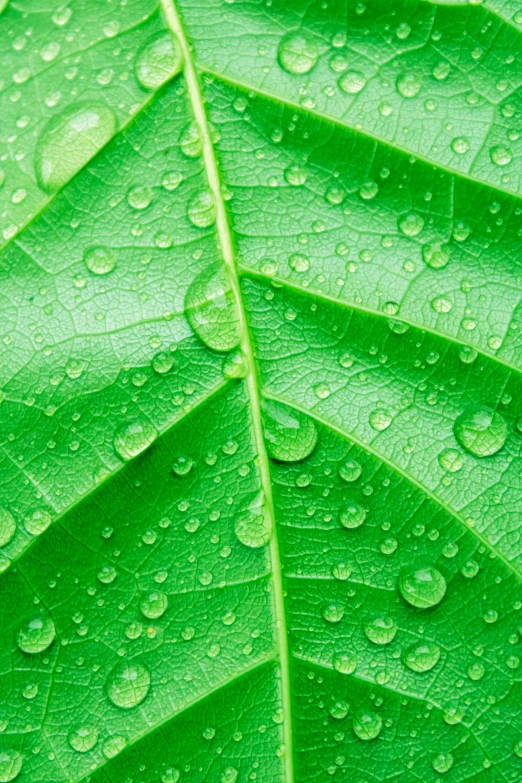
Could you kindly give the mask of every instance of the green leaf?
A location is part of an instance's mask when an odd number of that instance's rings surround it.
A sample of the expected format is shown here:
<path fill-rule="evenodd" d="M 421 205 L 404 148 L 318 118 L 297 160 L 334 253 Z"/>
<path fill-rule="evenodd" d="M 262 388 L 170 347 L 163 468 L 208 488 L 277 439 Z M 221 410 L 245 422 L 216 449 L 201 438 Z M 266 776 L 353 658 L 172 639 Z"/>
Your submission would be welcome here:
<path fill-rule="evenodd" d="M 2 599 L 0 658 L 0 783 L 201 783 L 402 782 L 510 783 L 522 777 L 521 649 L 522 327 L 521 310 L 522 3 L 497 0 L 483 2 L 243 0 L 129 0 L 123 2 L 8 0 L 1 11 L 2 94 L 0 305 L 1 315 L 0 587 Z"/>

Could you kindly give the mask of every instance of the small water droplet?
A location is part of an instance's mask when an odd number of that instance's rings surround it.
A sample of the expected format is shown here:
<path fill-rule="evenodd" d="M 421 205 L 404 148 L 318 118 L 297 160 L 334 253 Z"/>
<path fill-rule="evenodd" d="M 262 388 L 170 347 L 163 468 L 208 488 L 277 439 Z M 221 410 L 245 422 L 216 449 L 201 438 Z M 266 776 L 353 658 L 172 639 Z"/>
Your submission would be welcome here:
<path fill-rule="evenodd" d="M 335 624 L 340 622 L 344 616 L 344 604 L 333 602 L 326 605 L 323 609 L 322 613 L 323 617 L 327 622 Z"/>
<path fill-rule="evenodd" d="M 341 720 L 345 718 L 349 711 L 349 706 L 347 702 L 343 700 L 339 699 L 334 701 L 329 710 L 330 714 L 333 718 L 337 720 Z"/>
<path fill-rule="evenodd" d="M 228 278 L 225 271 L 220 265 L 212 264 L 197 276 L 189 287 L 185 299 L 185 312 L 190 325 L 196 334 L 208 348 L 221 352 L 228 352 L 237 346 L 239 342 L 239 322 L 233 295 Z"/>
<path fill-rule="evenodd" d="M 470 406 L 456 419 L 453 429 L 455 437 L 461 446 L 476 457 L 483 458 L 497 453 L 504 445 L 507 435 L 507 425 L 502 415 L 494 410 L 480 406 Z"/>
<path fill-rule="evenodd" d="M 421 642 L 410 647 L 404 651 L 402 658 L 404 664 L 410 669 L 415 672 L 427 672 L 434 668 L 440 658 L 440 648 L 435 644 L 431 642 Z"/>
<path fill-rule="evenodd" d="M 425 244 L 422 249 L 422 253 L 423 259 L 427 266 L 433 269 L 442 269 L 447 265 L 450 258 L 450 252 L 451 254 L 450 246 L 446 244 L 434 243 Z"/>
<path fill-rule="evenodd" d="M 510 149 L 502 146 L 493 146 L 490 151 L 490 155 L 491 159 L 494 164 L 502 167 L 508 165 L 512 160 L 512 153 Z"/>
<path fill-rule="evenodd" d="M 97 572 L 97 577 L 100 582 L 104 584 L 109 584 L 113 582 L 116 578 L 117 574 L 115 567 L 111 565 L 105 565 Z"/>
<path fill-rule="evenodd" d="M 52 517 L 49 511 L 42 509 L 37 509 L 27 516 L 24 521 L 24 528 L 32 535 L 40 535 L 48 528 L 52 521 Z"/>
<path fill-rule="evenodd" d="M 446 582 L 440 571 L 430 566 L 422 568 L 412 568 L 404 570 L 400 576 L 398 584 L 400 593 L 407 602 L 413 606 L 420 609 L 426 609 L 439 604 L 446 592 Z"/>
<path fill-rule="evenodd" d="M 424 226 L 424 219 L 417 213 L 411 212 L 398 218 L 398 225 L 401 232 L 407 236 L 414 237 L 420 234 Z"/>
<path fill-rule="evenodd" d="M 397 90 L 402 97 L 409 98 L 413 98 L 417 96 L 422 86 L 422 75 L 415 73 L 409 72 L 398 76 L 396 83 Z"/>
<path fill-rule="evenodd" d="M 441 752 L 434 756 L 431 761 L 434 770 L 437 772 L 442 774 L 450 770 L 453 764 L 454 759 L 451 753 L 443 753 Z"/>
<path fill-rule="evenodd" d="M 469 151 L 470 145 L 468 138 L 462 137 L 457 137 L 452 140 L 451 145 L 452 150 L 457 154 L 462 155 Z"/>
<path fill-rule="evenodd" d="M 146 209 L 151 203 L 153 195 L 152 190 L 147 186 L 136 185 L 130 188 L 127 193 L 127 202 L 133 209 L 140 210 Z"/>
<path fill-rule="evenodd" d="M 390 425 L 392 421 L 392 416 L 389 412 L 384 409 L 376 409 L 370 413 L 369 420 L 370 426 L 375 430 L 380 432 L 386 430 Z"/>
<path fill-rule="evenodd" d="M 41 612 L 25 621 L 20 628 L 17 635 L 17 642 L 19 649 L 28 654 L 37 654 L 47 649 L 52 643 L 55 637 L 55 627 L 53 621 L 48 613 Z"/>
<path fill-rule="evenodd" d="M 343 480 L 350 483 L 356 481 L 360 477 L 362 470 L 361 466 L 356 460 L 349 459 L 339 465 L 339 474 Z"/>
<path fill-rule="evenodd" d="M 122 459 L 128 460 L 136 456 L 146 449 L 154 441 L 158 434 L 155 428 L 149 422 L 132 422 L 121 427 L 117 432 L 114 439 L 114 446 L 116 451 Z"/>
<path fill-rule="evenodd" d="M 470 579 L 474 578 L 479 572 L 479 565 L 473 560 L 469 560 L 461 567 L 461 572 L 464 577 Z"/>
<path fill-rule="evenodd" d="M 165 374 L 171 370 L 174 363 L 174 356 L 170 353 L 160 352 L 154 356 L 152 362 L 152 366 L 154 371 L 159 374 Z"/>
<path fill-rule="evenodd" d="M 277 56 L 279 64 L 283 69 L 292 74 L 305 74 L 312 70 L 316 64 L 319 56 L 319 48 L 315 39 L 309 34 L 305 32 L 290 32 L 283 37 L 279 43 Z"/>
<path fill-rule="evenodd" d="M 178 476 L 184 476 L 188 474 L 192 469 L 194 465 L 194 461 L 191 457 L 184 455 L 179 455 L 175 460 L 172 465 L 172 469 L 174 473 Z"/>
<path fill-rule="evenodd" d="M 177 769 L 169 768 L 161 775 L 161 783 L 177 783 L 180 779 L 180 773 Z"/>
<path fill-rule="evenodd" d="M 146 41 L 137 54 L 135 66 L 136 77 L 140 85 L 147 90 L 156 90 L 162 85 L 181 71 L 183 62 L 182 52 L 176 39 L 168 33 L 161 32 Z"/>
<path fill-rule="evenodd" d="M 476 681 L 481 680 L 485 673 L 485 668 L 483 664 L 477 661 L 475 661 L 468 666 L 467 671 L 468 676 L 471 680 Z"/>
<path fill-rule="evenodd" d="M 112 670 L 109 676 L 107 686 L 107 693 L 110 700 L 115 706 L 125 709 L 130 709 L 141 703 L 146 697 L 149 691 L 150 685 L 150 675 L 147 669 L 141 663 L 119 662 Z"/>
<path fill-rule="evenodd" d="M 458 451 L 456 449 L 446 448 L 439 454 L 438 459 L 440 466 L 446 471 L 451 473 L 460 471 L 464 463 L 464 456 Z"/>

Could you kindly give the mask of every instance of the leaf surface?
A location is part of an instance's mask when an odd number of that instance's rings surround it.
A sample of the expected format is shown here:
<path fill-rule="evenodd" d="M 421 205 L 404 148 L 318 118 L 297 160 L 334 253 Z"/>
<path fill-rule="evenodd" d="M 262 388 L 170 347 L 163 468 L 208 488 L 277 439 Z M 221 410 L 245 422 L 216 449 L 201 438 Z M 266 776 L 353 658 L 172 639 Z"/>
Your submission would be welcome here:
<path fill-rule="evenodd" d="M 0 781 L 114 783 L 376 781 L 510 783 L 522 775 L 520 660 L 522 349 L 520 338 L 520 154 L 522 5 L 513 2 L 453 3 L 406 0 L 320 3 L 205 0 L 51 3 L 9 1 L 0 17 L 3 53 L 0 296 L 2 314 L 0 556 L 2 598 Z"/>

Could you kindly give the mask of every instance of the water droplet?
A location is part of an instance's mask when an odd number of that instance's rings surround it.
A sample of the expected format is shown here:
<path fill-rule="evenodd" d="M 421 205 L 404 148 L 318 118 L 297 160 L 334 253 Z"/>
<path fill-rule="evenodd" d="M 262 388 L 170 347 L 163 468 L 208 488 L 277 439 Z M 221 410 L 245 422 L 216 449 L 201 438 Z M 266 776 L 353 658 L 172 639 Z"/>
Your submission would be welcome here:
<path fill-rule="evenodd" d="M 344 616 L 344 605 L 339 603 L 332 602 L 326 605 L 323 609 L 322 613 L 323 617 L 327 622 L 336 624 L 340 622 Z"/>
<path fill-rule="evenodd" d="M 277 460 L 288 462 L 300 461 L 308 456 L 313 450 L 317 442 L 318 437 L 316 428 L 312 419 L 304 414 L 279 403 L 271 401 L 264 401 L 263 409 L 264 434 L 269 456 Z"/>
<path fill-rule="evenodd" d="M 357 711 L 353 718 L 352 727 L 355 734 L 359 739 L 367 741 L 378 737 L 382 728 L 382 719 L 377 713 L 370 711 Z"/>
<path fill-rule="evenodd" d="M 458 451 L 456 449 L 446 448 L 439 454 L 438 459 L 440 466 L 446 471 L 451 473 L 460 471 L 464 463 L 463 455 Z"/>
<path fill-rule="evenodd" d="M 161 32 L 157 34 L 145 42 L 137 54 L 135 66 L 136 77 L 140 85 L 146 90 L 155 90 L 181 71 L 183 61 L 181 49 L 176 39 L 169 34 Z"/>
<path fill-rule="evenodd" d="M 427 266 L 433 269 L 440 269 L 446 266 L 450 258 L 451 250 L 449 244 L 431 243 L 429 244 L 425 244 L 422 249 L 422 253 L 423 259 Z"/>
<path fill-rule="evenodd" d="M 451 753 L 440 753 L 432 758 L 431 762 L 434 770 L 439 773 L 444 773 L 450 770 L 453 764 L 454 759 Z"/>
<path fill-rule="evenodd" d="M 236 783 L 239 774 L 238 770 L 232 767 L 228 767 L 221 776 L 220 783 Z"/>
<path fill-rule="evenodd" d="M 91 726 L 82 725 L 71 730 L 68 735 L 68 741 L 73 750 L 84 754 L 94 748 L 98 741 L 98 730 Z"/>
<path fill-rule="evenodd" d="M 37 654 L 47 649 L 52 643 L 55 637 L 55 627 L 50 615 L 45 612 L 41 612 L 25 621 L 20 628 L 17 635 L 17 642 L 19 649 L 28 654 Z"/>
<path fill-rule="evenodd" d="M 309 34 L 305 32 L 290 32 L 283 37 L 279 43 L 277 56 L 279 64 L 283 69 L 292 74 L 306 74 L 316 65 L 319 55 L 319 48 L 315 39 Z"/>
<path fill-rule="evenodd" d="M 25 699 L 31 700 L 35 698 L 38 694 L 39 689 L 37 684 L 31 683 L 24 687 L 22 694 Z"/>
<path fill-rule="evenodd" d="M 468 676 L 471 680 L 476 681 L 480 680 L 484 676 L 485 672 L 485 668 L 483 664 L 477 661 L 475 661 L 468 666 L 467 671 Z"/>
<path fill-rule="evenodd" d="M 347 94 L 358 94 L 365 86 L 367 81 L 365 75 L 359 71 L 346 71 L 338 80 L 339 87 Z"/>
<path fill-rule="evenodd" d="M 355 503 L 350 503 L 340 509 L 339 517 L 341 524 L 348 529 L 354 529 L 359 527 L 364 523 L 367 511 L 361 506 Z"/>
<path fill-rule="evenodd" d="M 136 456 L 146 449 L 155 439 L 158 433 L 154 427 L 148 422 L 132 422 L 121 427 L 117 432 L 114 439 L 114 446 L 116 451 L 122 459 L 128 460 Z"/>
<path fill-rule="evenodd" d="M 404 664 L 410 669 L 415 672 L 427 672 L 434 668 L 440 657 L 440 649 L 436 644 L 429 642 L 421 642 L 410 647 L 404 651 L 402 658 Z"/>
<path fill-rule="evenodd" d="M 83 373 L 85 368 L 85 364 L 83 361 L 75 359 L 70 359 L 67 364 L 65 370 L 67 375 L 71 380 L 75 380 L 79 378 Z"/>
<path fill-rule="evenodd" d="M 456 153 L 460 155 L 464 154 L 469 151 L 470 145 L 469 140 L 464 137 L 457 137 L 452 140 L 451 145 L 452 150 Z"/>
<path fill-rule="evenodd" d="M 116 130 L 116 120 L 112 111 L 108 106 L 98 103 L 85 103 L 70 107 L 65 112 L 52 118 L 44 128 L 38 140 L 35 153 L 35 169 L 40 186 L 49 193 L 54 192 L 66 184 L 112 137 Z"/>
<path fill-rule="evenodd" d="M 341 581 L 346 581 L 350 576 L 352 572 L 352 568 L 348 565 L 344 563 L 340 562 L 332 566 L 331 572 L 335 578 Z"/>
<path fill-rule="evenodd" d="M 164 374 L 170 371 L 174 363 L 174 356 L 170 353 L 160 352 L 153 357 L 152 364 L 153 370 L 159 374 Z"/>
<path fill-rule="evenodd" d="M 509 164 L 512 160 L 512 154 L 511 150 L 502 146 L 496 146 L 490 149 L 490 155 L 492 162 L 496 165 L 501 166 L 505 166 Z"/>
<path fill-rule="evenodd" d="M 347 482 L 353 482 L 357 480 L 360 476 L 362 471 L 361 465 L 355 460 L 348 459 L 339 466 L 339 473 L 342 479 Z"/>
<path fill-rule="evenodd" d="M 187 210 L 187 214 L 189 219 L 194 226 L 198 228 L 207 228 L 215 223 L 216 215 L 213 199 L 209 190 L 203 190 L 192 199 L 188 205 Z"/>
<path fill-rule="evenodd" d="M 146 697 L 149 691 L 150 685 L 150 674 L 143 664 L 137 663 L 119 662 L 112 670 L 109 676 L 107 687 L 107 693 L 110 700 L 115 706 L 127 709 L 133 708 L 142 702 Z"/>
<path fill-rule="evenodd" d="M 228 352 L 237 346 L 239 342 L 239 323 L 233 295 L 225 270 L 219 265 L 212 264 L 195 278 L 187 292 L 185 300 L 185 309 L 187 318 L 193 330 L 206 346 L 219 352 Z"/>
<path fill-rule="evenodd" d="M 401 232 L 407 236 L 414 237 L 420 234 L 424 226 L 424 219 L 417 213 L 411 212 L 398 218 L 398 225 Z"/>
<path fill-rule="evenodd" d="M 52 521 L 52 517 L 49 511 L 43 509 L 39 509 L 34 511 L 24 519 L 24 528 L 32 535 L 40 535 L 48 528 Z"/>
<path fill-rule="evenodd" d="M 469 346 L 463 346 L 459 348 L 459 357 L 462 362 L 466 364 L 472 364 L 476 359 L 478 355 L 477 350 Z"/>
<path fill-rule="evenodd" d="M 333 662 L 334 669 L 338 672 L 344 674 L 350 674 L 355 671 L 356 665 L 357 660 L 355 652 L 350 652 L 346 653 L 342 653 L 335 656 Z"/>
<path fill-rule="evenodd" d="M 12 750 L 0 752 L 0 783 L 8 783 L 16 778 L 19 774 L 21 770 L 23 762 L 23 757 L 19 752 Z"/>
<path fill-rule="evenodd" d="M 223 373 L 226 378 L 245 378 L 247 375 L 247 365 L 244 357 L 241 351 L 235 351 L 226 357 L 223 364 Z"/>
<path fill-rule="evenodd" d="M 141 623 L 137 622 L 132 622 L 127 625 L 125 629 L 125 634 L 129 639 L 134 640 L 140 637 L 143 631 L 143 627 Z"/>
<path fill-rule="evenodd" d="M 116 255 L 112 249 L 102 246 L 96 246 L 87 249 L 84 253 L 84 261 L 87 267 L 93 274 L 100 275 L 104 275 L 110 273 L 115 268 L 117 261 Z"/>
<path fill-rule="evenodd" d="M 140 210 L 144 210 L 150 205 L 153 196 L 152 191 L 148 186 L 142 186 L 138 185 L 130 188 L 127 193 L 127 202 L 133 209 Z"/>
<path fill-rule="evenodd" d="M 474 578 L 479 572 L 479 565 L 473 560 L 469 560 L 461 567 L 461 572 L 464 577 L 470 579 Z"/>
<path fill-rule="evenodd" d="M 376 409 L 370 413 L 369 420 L 370 426 L 375 430 L 380 432 L 386 430 L 390 425 L 392 421 L 392 415 L 387 411 L 383 409 Z"/>
<path fill-rule="evenodd" d="M 161 776 L 161 783 L 177 783 L 180 779 L 180 772 L 176 769 L 168 768 Z"/>
<path fill-rule="evenodd" d="M 140 609 L 143 615 L 149 619 L 156 619 L 162 616 L 168 608 L 168 598 L 166 594 L 156 591 L 152 591 L 143 596 L 140 601 Z"/>
<path fill-rule="evenodd" d="M 174 171 L 169 171 L 164 174 L 162 178 L 161 183 L 164 189 L 168 191 L 173 191 L 179 186 L 183 179 L 182 173 Z"/>
<path fill-rule="evenodd" d="M 269 542 L 271 536 L 272 528 L 271 516 L 268 511 L 263 493 L 261 491 L 247 508 L 238 514 L 235 523 L 235 532 L 239 541 L 248 547 L 257 548 L 264 546 Z"/>
<path fill-rule="evenodd" d="M 337 720 L 341 720 L 345 718 L 349 711 L 349 706 L 347 702 L 339 699 L 334 701 L 330 708 L 329 712 L 332 717 Z"/>
<path fill-rule="evenodd" d="M 522 740 L 518 740 L 515 744 L 513 748 L 514 752 L 517 757 L 522 758 Z M 520 22 L 522 23 L 522 11 L 521 14 L 521 18 Z"/>
<path fill-rule="evenodd" d="M 399 590 L 406 601 L 413 606 L 420 609 L 425 609 L 437 605 L 442 599 L 446 592 L 446 581 L 440 572 L 434 568 L 429 566 L 422 568 L 413 568 L 405 570 L 401 573 L 398 584 Z"/>
<path fill-rule="evenodd" d="M 117 755 L 124 749 L 127 744 L 127 739 L 120 735 L 115 735 L 110 737 L 104 742 L 102 750 L 105 757 L 108 759 L 114 758 Z"/>
<path fill-rule="evenodd" d="M 422 86 L 422 75 L 410 72 L 400 75 L 397 79 L 396 84 L 397 90 L 401 96 L 408 98 L 412 98 L 417 96 Z"/>
<path fill-rule="evenodd" d="M 380 543 L 380 550 L 383 554 L 387 555 L 391 555 L 397 550 L 398 544 L 397 540 L 393 537 L 389 537 L 385 539 Z"/>
<path fill-rule="evenodd" d="M 10 511 L 3 507 L 0 507 L 0 547 L 3 547 L 11 541 L 16 531 L 16 523 L 14 518 Z"/>
<path fill-rule="evenodd" d="M 394 638 L 398 629 L 392 618 L 386 615 L 375 615 L 365 621 L 363 628 L 366 636 L 373 643 L 377 645 L 385 645 L 390 643 Z"/>
<path fill-rule="evenodd" d="M 109 584 L 113 582 L 116 578 L 117 574 L 115 567 L 111 565 L 105 565 L 97 572 L 97 577 L 100 582 L 104 584 Z"/>
<path fill-rule="evenodd" d="M 479 406 L 470 406 L 456 419 L 453 429 L 455 437 L 461 446 L 476 457 L 483 458 L 497 453 L 504 445 L 507 435 L 507 428 L 505 420 L 501 414 L 485 407 Z"/>
<path fill-rule="evenodd" d="M 307 179 L 307 171 L 302 167 L 296 165 L 286 168 L 284 172 L 284 177 L 287 183 L 293 186 L 301 186 L 305 184 Z"/>
<path fill-rule="evenodd" d="M 184 476 L 188 474 L 191 470 L 194 465 L 194 460 L 190 457 L 183 455 L 177 457 L 172 465 L 172 469 L 175 474 L 179 476 Z"/>
<path fill-rule="evenodd" d="M 308 258 L 301 254 L 296 253 L 291 255 L 288 261 L 290 267 L 295 271 L 301 273 L 308 271 L 310 266 L 310 262 Z"/>

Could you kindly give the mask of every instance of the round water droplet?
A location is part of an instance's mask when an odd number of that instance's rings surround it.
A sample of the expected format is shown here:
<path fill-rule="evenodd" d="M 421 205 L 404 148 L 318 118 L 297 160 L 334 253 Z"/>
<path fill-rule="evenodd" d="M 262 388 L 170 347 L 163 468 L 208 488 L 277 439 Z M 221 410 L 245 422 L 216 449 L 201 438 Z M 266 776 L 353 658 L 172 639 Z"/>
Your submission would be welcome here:
<path fill-rule="evenodd" d="M 490 151 L 490 155 L 492 162 L 496 165 L 501 166 L 505 166 L 509 164 L 512 160 L 512 153 L 510 149 L 502 146 L 493 146 Z"/>
<path fill-rule="evenodd" d="M 183 455 L 179 455 L 175 460 L 172 466 L 172 469 L 175 474 L 179 476 L 184 476 L 188 474 L 192 469 L 194 465 L 194 461 L 191 457 Z"/>
<path fill-rule="evenodd" d="M 247 375 L 247 364 L 241 351 L 235 351 L 226 357 L 223 364 L 223 373 L 226 378 L 245 378 Z"/>
<path fill-rule="evenodd" d="M 307 178 L 308 174 L 305 168 L 296 165 L 286 168 L 284 172 L 284 177 L 287 183 L 293 186 L 301 186 L 306 183 Z"/>
<path fill-rule="evenodd" d="M 0 507 L 0 547 L 7 545 L 12 539 L 16 531 L 16 523 L 14 518 L 10 511 L 3 507 Z"/>
<path fill-rule="evenodd" d="M 446 448 L 439 454 L 438 459 L 440 466 L 446 471 L 451 473 L 460 471 L 464 463 L 464 456 L 458 451 L 456 449 Z"/>
<path fill-rule="evenodd" d="M 140 210 L 146 209 L 151 203 L 153 194 L 150 187 L 137 185 L 130 188 L 127 193 L 127 202 L 133 209 Z"/>
<path fill-rule="evenodd" d="M 155 90 L 181 71 L 183 62 L 182 52 L 176 39 L 169 34 L 161 32 L 146 41 L 137 54 L 135 66 L 135 74 L 140 85 L 147 90 Z"/>
<path fill-rule="evenodd" d="M 157 431 L 149 422 L 133 422 L 123 426 L 117 431 L 114 441 L 114 446 L 116 451 L 122 459 L 128 460 L 136 456 L 146 449 L 153 442 L 157 436 Z"/>
<path fill-rule="evenodd" d="M 367 741 L 372 740 L 378 737 L 382 728 L 382 718 L 376 713 L 372 711 L 361 711 L 356 712 L 353 718 L 352 727 L 355 734 L 359 739 Z"/>
<path fill-rule="evenodd" d="M 212 264 L 195 278 L 188 290 L 185 299 L 185 312 L 190 325 L 196 334 L 207 347 L 220 352 L 228 352 L 237 346 L 239 342 L 239 322 L 233 295 L 226 272 L 220 265 Z"/>
<path fill-rule="evenodd" d="M 367 511 L 361 506 L 355 503 L 349 503 L 340 510 L 339 519 L 342 525 L 347 529 L 354 529 L 359 527 L 364 523 Z"/>
<path fill-rule="evenodd" d="M 339 699 L 334 701 L 329 710 L 330 714 L 333 718 L 337 720 L 341 720 L 345 718 L 349 711 L 349 706 L 347 702 L 343 700 Z"/>
<path fill-rule="evenodd" d="M 48 192 L 54 192 L 66 184 L 112 137 L 116 130 L 116 119 L 111 109 L 102 103 L 84 103 L 69 107 L 65 112 L 52 118 L 44 128 L 37 142 L 35 154 L 35 168 L 39 185 Z"/>
<path fill-rule="evenodd" d="M 435 644 L 431 642 L 421 642 L 410 647 L 404 651 L 402 658 L 404 664 L 410 669 L 415 672 L 427 672 L 434 668 L 440 657 L 440 648 Z"/>
<path fill-rule="evenodd" d="M 433 269 L 441 269 L 446 266 L 450 258 L 450 246 L 446 244 L 434 243 L 429 244 L 425 244 L 422 249 L 422 253 L 423 259 L 426 265 Z"/>
<path fill-rule="evenodd" d="M 316 65 L 319 55 L 319 48 L 315 39 L 309 34 L 305 32 L 292 32 L 285 35 L 279 43 L 277 56 L 279 64 L 283 69 L 292 74 L 304 74 L 309 72 Z"/>
<path fill-rule="evenodd" d="M 108 759 L 114 758 L 117 755 L 124 749 L 127 744 L 127 739 L 120 735 L 115 735 L 110 737 L 104 742 L 102 750 L 105 757 Z"/>
<path fill-rule="evenodd" d="M 342 479 L 347 482 L 353 482 L 357 480 L 360 476 L 362 471 L 361 465 L 357 461 L 349 459 L 339 465 L 339 473 Z"/>
<path fill-rule="evenodd" d="M 282 404 L 266 400 L 263 404 L 263 413 L 264 435 L 269 456 L 274 459 L 287 462 L 299 461 L 307 457 L 313 450 L 317 442 L 318 436 L 314 421 L 303 413 L 292 409 Z"/>
<path fill-rule="evenodd" d="M 507 435 L 507 428 L 505 420 L 501 414 L 491 409 L 480 406 L 470 406 L 456 419 L 453 429 L 456 438 L 460 445 L 473 455 L 480 458 L 490 456 L 498 452 L 504 445 Z"/>
<path fill-rule="evenodd" d="M 84 261 L 89 270 L 94 274 L 99 275 L 104 275 L 110 273 L 116 267 L 117 259 L 115 252 L 111 249 L 103 246 L 96 246 L 87 249 L 84 253 Z"/>
<path fill-rule="evenodd" d="M 187 214 L 189 219 L 194 226 L 198 228 L 207 228 L 214 224 L 216 217 L 215 209 L 213 199 L 211 194 L 207 189 L 197 194 L 189 203 L 187 209 Z"/>
<path fill-rule="evenodd" d="M 518 740 L 514 745 L 513 748 L 514 752 L 517 757 L 522 758 L 522 740 Z M 522 13 L 521 15 L 521 23 L 522 21 Z"/>
<path fill-rule="evenodd" d="M 170 353 L 160 352 L 153 357 L 152 364 L 153 370 L 159 374 L 164 374 L 170 371 L 174 363 L 174 356 Z"/>
<path fill-rule="evenodd" d="M 168 598 L 166 594 L 156 591 L 151 591 L 141 598 L 140 607 L 142 614 L 149 619 L 156 619 L 162 616 L 168 608 Z"/>
<path fill-rule="evenodd" d="M 100 582 L 104 584 L 109 584 L 113 582 L 116 578 L 117 574 L 115 567 L 111 565 L 105 565 L 98 571 L 97 576 Z"/>
<path fill-rule="evenodd" d="M 456 153 L 460 155 L 464 154 L 469 151 L 470 145 L 469 140 L 464 137 L 457 137 L 452 140 L 451 145 L 452 150 Z"/>
<path fill-rule="evenodd" d="M 24 528 L 32 535 L 40 535 L 48 528 L 52 521 L 52 517 L 49 511 L 42 509 L 37 509 L 27 516 L 24 521 Z"/>
<path fill-rule="evenodd" d="M 339 87 L 347 94 L 358 94 L 365 86 L 367 81 L 365 75 L 359 71 L 351 70 L 346 72 L 339 78 L 338 83 Z"/>
<path fill-rule="evenodd" d="M 257 548 L 264 546 L 269 542 L 272 530 L 272 525 L 271 518 L 265 503 L 264 495 L 261 491 L 250 505 L 237 516 L 235 523 L 235 532 L 239 541 L 248 547 Z"/>
<path fill-rule="evenodd" d="M 22 768 L 23 758 L 21 754 L 14 750 L 0 751 L 0 783 L 8 783 L 16 778 L 19 774 Z"/>
<path fill-rule="evenodd" d="M 308 258 L 301 254 L 296 253 L 291 255 L 288 261 L 290 267 L 295 271 L 301 273 L 308 271 L 310 266 L 310 262 Z"/>
<path fill-rule="evenodd" d="M 91 726 L 82 725 L 71 730 L 68 735 L 68 741 L 73 750 L 84 754 L 94 748 L 98 741 L 99 734 L 97 729 Z"/>
<path fill-rule="evenodd" d="M 333 664 L 335 670 L 340 673 L 345 674 L 350 674 L 355 671 L 357 660 L 356 653 L 354 652 L 345 653 L 339 654 L 334 657 Z"/>
<path fill-rule="evenodd" d="M 371 412 L 369 416 L 369 422 L 371 427 L 375 430 L 380 432 L 386 430 L 390 425 L 392 421 L 392 416 L 389 412 L 384 409 L 377 409 Z"/>
<path fill-rule="evenodd" d="M 422 86 L 422 75 L 410 72 L 400 75 L 397 79 L 396 84 L 397 90 L 401 96 L 408 98 L 412 98 L 417 96 Z"/>
<path fill-rule="evenodd" d="M 227 767 L 221 776 L 220 783 L 236 783 L 239 774 L 238 770 L 232 767 Z"/>
<path fill-rule="evenodd" d="M 483 664 L 477 661 L 468 666 L 467 671 L 468 676 L 471 680 L 476 681 L 481 680 L 485 673 L 485 668 Z"/>
<path fill-rule="evenodd" d="M 55 627 L 50 615 L 45 612 L 41 612 L 25 621 L 20 628 L 17 635 L 17 642 L 19 649 L 28 654 L 37 654 L 47 649 L 52 643 L 55 637 Z"/>
<path fill-rule="evenodd" d="M 107 686 L 107 693 L 110 700 L 115 706 L 125 709 L 130 709 L 141 703 L 146 697 L 149 691 L 150 685 L 150 675 L 148 671 L 142 664 L 136 663 L 120 662 L 114 667 L 109 676 Z"/>
<path fill-rule="evenodd" d="M 454 759 L 451 753 L 443 753 L 441 752 L 432 758 L 431 762 L 434 770 L 439 773 L 444 773 L 450 770 L 453 764 Z"/>
<path fill-rule="evenodd" d="M 401 232 L 407 236 L 414 237 L 420 234 L 424 226 L 424 219 L 417 213 L 411 212 L 398 218 L 398 225 Z"/>
<path fill-rule="evenodd" d="M 161 775 L 161 783 L 177 783 L 180 779 L 180 773 L 177 769 L 169 768 Z"/>
<path fill-rule="evenodd" d="M 391 555 L 397 550 L 398 544 L 397 540 L 393 537 L 389 537 L 385 539 L 380 543 L 380 550 L 383 554 L 387 555 Z"/>
<path fill-rule="evenodd" d="M 440 572 L 434 568 L 429 566 L 422 568 L 413 568 L 405 570 L 401 573 L 398 584 L 399 590 L 406 601 L 413 606 L 420 609 L 425 609 L 437 605 L 442 599 L 446 592 L 446 581 Z"/>
<path fill-rule="evenodd" d="M 183 175 L 179 172 L 175 171 L 167 171 L 163 176 L 161 182 L 162 186 L 168 191 L 173 191 L 179 186 L 183 179 Z"/>
<path fill-rule="evenodd" d="M 132 622 L 127 625 L 125 629 L 125 634 L 129 639 L 134 640 L 140 637 L 143 631 L 143 627 L 141 623 L 137 622 Z"/>
<path fill-rule="evenodd" d="M 469 560 L 462 566 L 461 571 L 462 575 L 467 578 L 470 579 L 474 578 L 479 572 L 479 565 L 473 560 Z"/>
<path fill-rule="evenodd" d="M 363 628 L 366 636 L 373 643 L 377 645 L 385 645 L 390 643 L 395 637 L 397 630 L 397 626 L 391 617 L 379 614 L 367 619 L 364 624 Z"/>
<path fill-rule="evenodd" d="M 327 622 L 335 624 L 340 622 L 344 616 L 344 604 L 333 602 L 326 605 L 323 609 L 323 617 Z"/>

